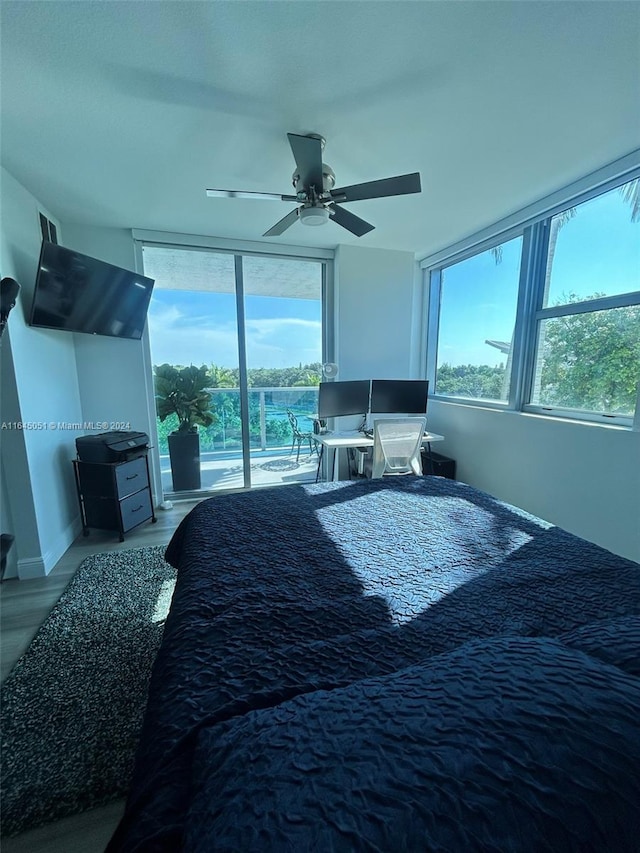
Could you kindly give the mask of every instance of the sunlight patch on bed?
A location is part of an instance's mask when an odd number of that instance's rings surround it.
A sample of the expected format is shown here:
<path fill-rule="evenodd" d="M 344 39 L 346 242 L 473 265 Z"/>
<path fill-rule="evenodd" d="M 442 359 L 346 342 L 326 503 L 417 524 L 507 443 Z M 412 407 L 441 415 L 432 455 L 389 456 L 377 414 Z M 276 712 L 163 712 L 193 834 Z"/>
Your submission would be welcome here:
<path fill-rule="evenodd" d="M 502 504 L 497 503 L 496 511 L 459 496 L 431 496 L 425 502 L 420 524 L 414 523 L 398 532 L 398 518 L 404 517 L 396 495 L 381 491 L 369 505 L 360 494 L 351 506 L 362 500 L 363 511 L 352 536 L 342 535 L 341 518 L 345 504 L 329 505 L 316 512 L 316 516 L 340 557 L 345 569 L 359 582 L 362 596 L 384 600 L 391 623 L 398 625 L 411 621 L 454 594 L 469 594 L 463 589 L 489 572 L 501 570 L 512 554 L 527 546 L 540 534 L 554 526 L 515 508 L 509 508 L 508 524 L 502 518 Z M 373 541 L 379 544 L 372 560 L 369 544 Z M 408 516 L 413 507 L 408 500 Z"/>
<path fill-rule="evenodd" d="M 175 586 L 175 579 L 166 579 L 161 585 L 154 607 L 151 619 L 152 623 L 159 623 L 165 621 L 169 611 L 173 593 Z"/>

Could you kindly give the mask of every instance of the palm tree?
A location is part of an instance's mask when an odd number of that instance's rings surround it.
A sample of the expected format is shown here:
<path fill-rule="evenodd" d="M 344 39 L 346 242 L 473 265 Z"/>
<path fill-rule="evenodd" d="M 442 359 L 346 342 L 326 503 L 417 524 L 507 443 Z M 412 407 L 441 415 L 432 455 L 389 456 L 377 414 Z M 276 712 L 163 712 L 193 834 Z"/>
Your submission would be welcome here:
<path fill-rule="evenodd" d="M 640 218 L 640 179 L 635 179 L 620 187 L 619 190 L 625 202 L 631 205 L 632 209 L 631 218 L 631 222 L 637 222 Z"/>
<path fill-rule="evenodd" d="M 232 369 L 215 365 L 216 364 L 211 363 L 208 369 L 211 385 L 212 388 L 233 388 L 237 385 L 235 376 Z"/>

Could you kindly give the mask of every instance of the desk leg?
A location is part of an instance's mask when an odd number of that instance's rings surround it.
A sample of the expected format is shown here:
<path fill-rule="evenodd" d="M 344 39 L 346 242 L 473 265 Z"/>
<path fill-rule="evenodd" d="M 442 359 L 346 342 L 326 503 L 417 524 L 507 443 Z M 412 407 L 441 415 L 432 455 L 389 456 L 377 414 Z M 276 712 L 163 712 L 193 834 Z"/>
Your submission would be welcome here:
<path fill-rule="evenodd" d="M 317 483 L 319 479 L 322 461 L 324 453 L 324 448 L 325 448 L 324 444 L 321 444 L 316 474 L 315 482 Z"/>
<path fill-rule="evenodd" d="M 339 448 L 333 448 L 333 467 L 332 478 L 334 482 L 339 480 Z"/>

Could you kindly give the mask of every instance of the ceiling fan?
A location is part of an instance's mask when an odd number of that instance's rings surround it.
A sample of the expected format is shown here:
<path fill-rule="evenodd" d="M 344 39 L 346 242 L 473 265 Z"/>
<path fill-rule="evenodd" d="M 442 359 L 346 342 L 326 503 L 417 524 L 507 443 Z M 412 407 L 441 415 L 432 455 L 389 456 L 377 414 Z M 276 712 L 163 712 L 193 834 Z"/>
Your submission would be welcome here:
<path fill-rule="evenodd" d="M 295 202 L 299 205 L 262 235 L 268 237 L 280 235 L 297 221 L 307 225 L 322 225 L 331 219 L 358 237 L 373 230 L 374 226 L 342 207 L 338 203 L 415 193 L 422 191 L 419 172 L 334 189 L 335 175 L 332 169 L 321 160 L 326 139 L 317 134 L 299 135 L 287 134 L 296 164 L 292 179 L 295 195 L 213 189 L 205 190 L 208 197 L 264 199 Z"/>

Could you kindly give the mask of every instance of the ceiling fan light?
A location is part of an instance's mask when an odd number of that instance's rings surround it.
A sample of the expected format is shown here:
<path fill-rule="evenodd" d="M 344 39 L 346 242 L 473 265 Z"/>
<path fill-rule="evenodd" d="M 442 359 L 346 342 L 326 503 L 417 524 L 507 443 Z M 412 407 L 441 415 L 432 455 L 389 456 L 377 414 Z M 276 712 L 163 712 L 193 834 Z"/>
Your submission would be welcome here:
<path fill-rule="evenodd" d="M 317 207 L 302 207 L 299 212 L 299 218 L 302 224 L 315 226 L 325 224 L 329 219 L 329 211 L 324 207 L 321 206 Z"/>

